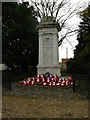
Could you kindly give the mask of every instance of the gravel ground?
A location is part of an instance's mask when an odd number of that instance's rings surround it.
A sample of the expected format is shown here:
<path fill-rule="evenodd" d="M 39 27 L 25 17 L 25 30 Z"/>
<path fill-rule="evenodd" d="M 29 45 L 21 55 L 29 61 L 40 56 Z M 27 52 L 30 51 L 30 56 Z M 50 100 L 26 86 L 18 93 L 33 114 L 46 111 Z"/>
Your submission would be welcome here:
<path fill-rule="evenodd" d="M 52 87 L 44 86 L 44 87 L 40 85 L 32 86 L 21 86 L 16 84 L 18 83 L 13 83 L 12 86 L 12 91 L 9 91 L 4 88 L 3 89 L 2 96 L 3 94 L 2 101 L 2 113 L 3 118 L 87 118 L 88 116 L 88 99 L 86 98 L 87 97 L 78 93 L 80 92 L 75 93 L 74 94 L 72 88 L 62 87 Z"/>
<path fill-rule="evenodd" d="M 68 98 L 66 97 L 72 98 L 76 98 L 74 97 L 81 98 L 85 98 L 87 97 L 87 93 L 86 95 L 84 94 L 80 94 L 79 92 L 73 93 L 73 89 L 71 87 L 67 87 L 53 86 L 44 86 L 37 84 L 39 85 L 32 86 L 28 85 L 30 86 L 24 86 L 16 84 L 18 83 L 13 83 L 11 86 L 12 90 L 10 91 L 4 88 L 1 90 L 3 91 L 2 94 L 4 96 L 24 96 L 39 97 L 44 97 L 59 98 Z"/>

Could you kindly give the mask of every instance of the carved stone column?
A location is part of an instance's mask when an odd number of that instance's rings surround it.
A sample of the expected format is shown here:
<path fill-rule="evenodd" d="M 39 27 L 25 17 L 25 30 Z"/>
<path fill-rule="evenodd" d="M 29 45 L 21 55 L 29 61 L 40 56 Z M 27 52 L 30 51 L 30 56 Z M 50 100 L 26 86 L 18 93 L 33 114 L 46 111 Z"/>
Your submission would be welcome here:
<path fill-rule="evenodd" d="M 58 27 L 59 29 L 58 25 L 53 17 L 45 17 L 39 24 L 39 63 L 37 67 L 37 74 L 43 74 L 47 72 L 50 72 L 51 74 L 55 74 L 59 76 L 60 76 L 60 68 L 59 61 L 58 42 Z"/>

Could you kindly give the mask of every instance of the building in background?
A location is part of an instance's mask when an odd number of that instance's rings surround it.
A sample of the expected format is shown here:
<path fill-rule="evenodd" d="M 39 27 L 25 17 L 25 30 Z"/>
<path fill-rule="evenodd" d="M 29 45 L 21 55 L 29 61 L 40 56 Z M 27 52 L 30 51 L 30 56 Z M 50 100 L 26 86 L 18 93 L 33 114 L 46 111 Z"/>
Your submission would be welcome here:
<path fill-rule="evenodd" d="M 65 58 L 64 57 L 60 63 L 60 67 L 62 72 L 65 71 L 67 71 L 67 62 L 71 59 Z"/>

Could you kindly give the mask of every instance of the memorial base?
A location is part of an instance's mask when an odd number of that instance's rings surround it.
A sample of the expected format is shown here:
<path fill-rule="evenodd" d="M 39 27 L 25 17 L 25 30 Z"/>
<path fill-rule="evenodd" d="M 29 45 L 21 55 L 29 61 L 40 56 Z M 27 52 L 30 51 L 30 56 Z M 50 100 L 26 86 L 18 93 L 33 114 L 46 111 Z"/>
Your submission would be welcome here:
<path fill-rule="evenodd" d="M 48 65 L 50 66 L 44 66 L 38 65 L 37 68 L 37 73 L 40 74 L 45 74 L 47 72 L 51 73 L 49 74 L 58 75 L 60 77 L 61 76 L 60 71 L 60 66 L 59 65 L 53 66 Z"/>

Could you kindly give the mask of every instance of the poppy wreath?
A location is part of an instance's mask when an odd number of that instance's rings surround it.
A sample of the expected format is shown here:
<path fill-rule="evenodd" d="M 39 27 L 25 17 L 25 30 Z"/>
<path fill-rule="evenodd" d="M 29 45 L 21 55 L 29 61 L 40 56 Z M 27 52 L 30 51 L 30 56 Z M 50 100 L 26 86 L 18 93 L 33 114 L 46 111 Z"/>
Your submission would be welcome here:
<path fill-rule="evenodd" d="M 34 83 L 42 83 L 43 86 L 62 86 L 60 87 L 69 86 L 73 86 L 73 78 L 72 77 L 64 78 L 65 77 L 60 78 L 56 75 L 49 74 L 51 75 L 46 76 L 46 74 L 40 74 L 42 75 L 38 75 L 34 78 L 29 78 L 22 80 L 24 81 L 16 82 L 19 84 L 24 86 L 28 85 L 32 85 L 32 86 L 36 84 Z"/>

